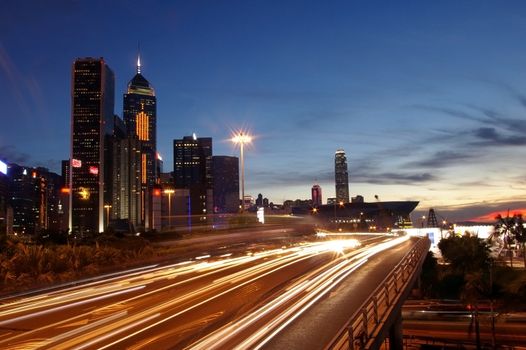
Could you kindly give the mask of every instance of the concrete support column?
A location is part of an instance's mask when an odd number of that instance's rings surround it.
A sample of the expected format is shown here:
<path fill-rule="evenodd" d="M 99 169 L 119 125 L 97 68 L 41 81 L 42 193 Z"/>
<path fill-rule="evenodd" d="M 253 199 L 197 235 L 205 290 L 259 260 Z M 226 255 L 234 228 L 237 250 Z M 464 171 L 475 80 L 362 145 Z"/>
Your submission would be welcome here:
<path fill-rule="evenodd" d="M 398 309 L 396 317 L 389 330 L 389 344 L 390 350 L 403 350 L 403 332 L 401 311 L 402 310 Z"/>

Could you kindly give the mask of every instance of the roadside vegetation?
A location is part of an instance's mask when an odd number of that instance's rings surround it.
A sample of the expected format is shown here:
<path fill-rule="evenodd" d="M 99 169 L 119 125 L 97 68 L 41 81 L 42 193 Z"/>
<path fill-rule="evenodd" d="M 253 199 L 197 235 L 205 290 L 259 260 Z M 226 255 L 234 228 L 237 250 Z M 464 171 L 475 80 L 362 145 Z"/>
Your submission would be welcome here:
<path fill-rule="evenodd" d="M 30 243 L 15 239 L 10 239 L 5 241 L 0 251 L 0 290 L 1 294 L 20 291 L 30 288 L 34 288 L 74 280 L 82 277 L 93 276 L 120 267 L 120 268 L 153 258 L 158 254 L 145 239 L 134 237 L 117 238 L 103 235 L 91 244 L 79 243 L 68 243 L 60 244 L 50 240 L 41 241 Z"/>

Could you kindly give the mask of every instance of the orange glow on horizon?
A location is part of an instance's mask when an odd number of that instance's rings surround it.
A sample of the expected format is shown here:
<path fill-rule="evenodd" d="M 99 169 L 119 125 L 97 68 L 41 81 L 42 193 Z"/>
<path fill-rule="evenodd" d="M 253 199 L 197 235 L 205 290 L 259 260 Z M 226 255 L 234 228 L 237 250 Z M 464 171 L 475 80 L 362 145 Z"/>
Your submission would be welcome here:
<path fill-rule="evenodd" d="M 526 217 L 526 208 L 517 208 L 519 209 L 514 209 L 497 211 L 491 212 L 487 214 L 477 217 L 473 218 L 467 221 L 484 222 L 493 222 L 495 221 L 497 216 L 500 215 L 503 217 L 505 217 L 509 215 L 511 217 L 515 215 L 520 214 L 524 216 L 522 217 Z"/>

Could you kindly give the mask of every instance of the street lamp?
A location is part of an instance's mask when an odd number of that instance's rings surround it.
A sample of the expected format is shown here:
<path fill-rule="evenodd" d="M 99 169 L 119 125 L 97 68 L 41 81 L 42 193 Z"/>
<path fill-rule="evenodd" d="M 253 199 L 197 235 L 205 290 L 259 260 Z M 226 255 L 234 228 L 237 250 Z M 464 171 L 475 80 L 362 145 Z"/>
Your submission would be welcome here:
<path fill-rule="evenodd" d="M 175 193 L 175 190 L 173 189 L 165 189 L 163 192 L 168 195 L 168 226 L 171 227 L 171 195 Z"/>
<path fill-rule="evenodd" d="M 253 138 L 249 135 L 242 132 L 239 133 L 234 135 L 231 140 L 233 143 L 241 145 L 240 146 L 240 151 L 241 173 L 241 205 L 242 203 L 241 210 L 243 213 L 244 209 L 244 196 L 245 198 L 244 191 L 244 145 L 251 142 Z"/>
<path fill-rule="evenodd" d="M 108 204 L 106 204 L 107 205 L 104 205 L 105 210 L 106 208 L 106 223 L 107 227 L 109 226 L 109 222 L 110 210 L 112 206 Z"/>

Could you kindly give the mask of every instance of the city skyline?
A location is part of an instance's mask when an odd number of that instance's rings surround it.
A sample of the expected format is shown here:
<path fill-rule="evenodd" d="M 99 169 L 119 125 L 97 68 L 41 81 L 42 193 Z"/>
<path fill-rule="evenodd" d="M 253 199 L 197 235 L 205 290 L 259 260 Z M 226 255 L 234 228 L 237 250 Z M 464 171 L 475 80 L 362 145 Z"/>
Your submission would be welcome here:
<path fill-rule="evenodd" d="M 193 134 L 214 139 L 214 154 L 238 155 L 229 141 L 232 131 L 240 128 L 252 131 L 256 137 L 246 153 L 246 194 L 260 193 L 277 203 L 286 199 L 309 198 L 312 185 L 318 182 L 327 197 L 334 197 L 334 152 L 341 147 L 346 151 L 349 164 L 351 196 L 363 195 L 366 200 L 418 200 L 422 211 L 436 206 L 438 213 L 466 209 L 463 219 L 482 215 L 497 210 L 525 208 L 526 168 L 523 161 L 526 143 L 525 50 L 515 45 L 526 32 L 520 10 L 526 7 L 516 1 L 500 7 L 497 1 L 478 6 L 468 3 L 414 4 L 377 6 L 352 3 L 316 4 L 243 2 L 163 5 L 137 7 L 119 1 L 101 15 L 99 27 L 90 32 L 80 27 L 104 5 L 96 1 L 90 6 L 72 1 L 43 5 L 30 1 L 23 5 L 8 4 L 0 17 L 0 81 L 5 90 L 0 94 L 5 116 L 15 120 L 0 135 L 0 158 L 29 166 L 45 166 L 60 173 L 60 161 L 69 157 L 71 63 L 79 56 L 103 57 L 115 73 L 115 112 L 122 118 L 122 98 L 134 70 L 139 40 L 143 70 L 158 94 L 158 147 L 164 159 L 165 172 L 173 168 L 172 140 Z M 129 33 L 117 15 L 132 23 L 144 21 L 142 33 Z M 79 22 L 78 37 L 63 32 L 63 27 Z M 154 16 L 143 17 L 142 11 L 151 11 Z M 28 55 L 27 47 L 38 55 Z M 236 9 L 245 16 L 232 14 Z M 58 40 L 41 40 L 49 36 Z"/>

